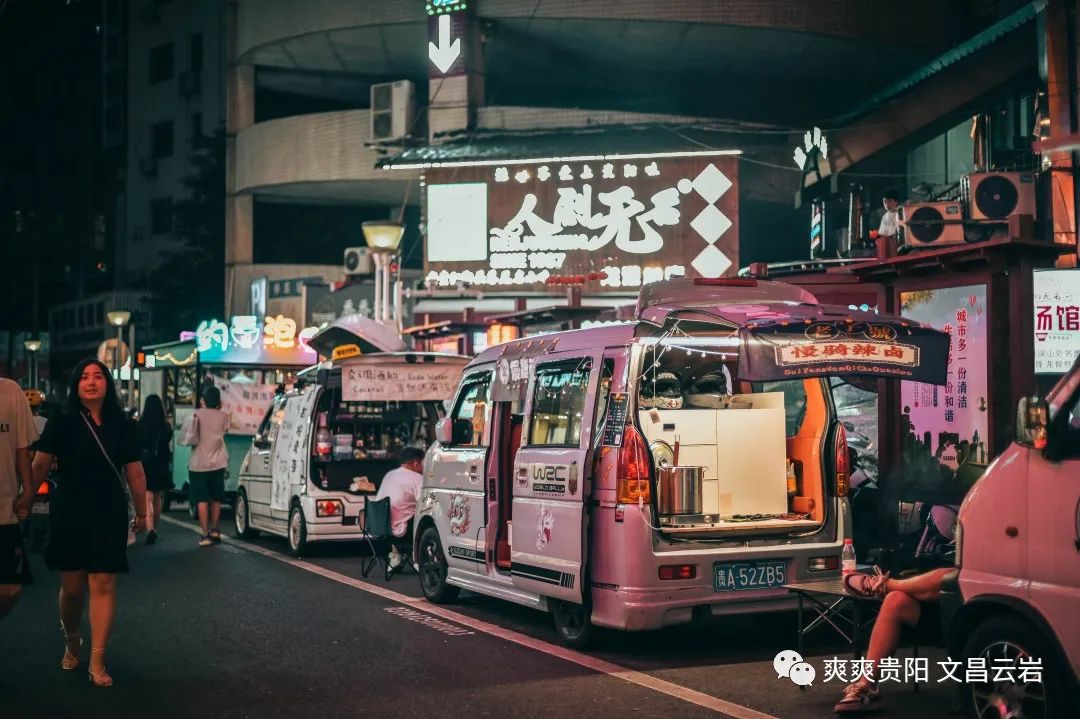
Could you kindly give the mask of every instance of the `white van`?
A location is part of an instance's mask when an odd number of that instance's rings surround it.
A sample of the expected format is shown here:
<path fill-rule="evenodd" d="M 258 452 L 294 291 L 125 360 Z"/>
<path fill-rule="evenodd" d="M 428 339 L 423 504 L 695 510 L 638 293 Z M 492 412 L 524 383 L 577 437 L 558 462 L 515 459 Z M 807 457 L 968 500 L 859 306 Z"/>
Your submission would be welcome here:
<path fill-rule="evenodd" d="M 360 539 L 365 496 L 373 496 L 386 472 L 398 466 L 397 453 L 406 446 L 428 447 L 433 441 L 436 423 L 445 413 L 443 401 L 452 393 L 469 358 L 436 353 L 394 352 L 361 356 L 337 362 L 326 362 L 303 372 L 295 390 L 276 396 L 264 417 L 241 467 L 234 514 L 236 536 L 249 539 L 262 531 L 287 538 L 290 553 L 298 557 L 311 542 Z"/>
<path fill-rule="evenodd" d="M 518 340 L 483 351 L 466 369 L 449 416 L 437 425 L 437 442 L 428 452 L 414 547 L 424 594 L 432 602 L 451 601 L 462 588 L 551 612 L 561 641 L 576 648 L 586 645 L 592 624 L 627 630 L 654 629 L 714 613 L 746 613 L 792 607 L 785 583 L 838 574 L 842 544 L 851 532 L 847 441 L 825 378 L 840 375 L 900 377 L 940 383 L 944 380 L 948 335 L 893 317 L 819 305 L 811 293 L 789 285 L 751 280 L 674 280 L 642 291 L 635 322 Z"/>

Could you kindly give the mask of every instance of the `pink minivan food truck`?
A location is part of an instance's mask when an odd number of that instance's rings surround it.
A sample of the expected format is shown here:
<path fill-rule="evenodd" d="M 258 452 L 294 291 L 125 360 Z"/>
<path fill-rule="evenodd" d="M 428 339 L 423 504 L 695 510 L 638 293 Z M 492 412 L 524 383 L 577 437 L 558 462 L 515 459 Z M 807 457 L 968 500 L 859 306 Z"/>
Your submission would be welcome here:
<path fill-rule="evenodd" d="M 843 541 L 851 532 L 847 442 L 825 378 L 838 375 L 944 381 L 949 336 L 898 317 L 822 305 L 807 291 L 782 283 L 742 280 L 675 280 L 643 289 L 633 322 L 516 340 L 484 351 L 466 367 L 449 413 L 436 427 L 436 441 L 427 454 L 415 536 L 423 592 L 430 602 L 450 602 L 462 588 L 551 612 L 562 642 L 584 647 L 593 625 L 629 630 L 653 629 L 713 613 L 742 613 L 792 608 L 784 583 L 837 573 Z"/>
<path fill-rule="evenodd" d="M 1023 398 L 1018 406 L 1016 441 L 990 465 L 966 497 L 960 509 L 956 541 L 957 576 L 943 588 L 942 609 L 950 655 L 984 659 L 989 667 L 998 659 L 1019 664 L 1041 661 L 1042 681 L 1024 682 L 1018 671 L 1011 674 L 1014 680 L 966 684 L 964 702 L 971 716 L 1044 718 L 1078 716 L 1080 695 L 1080 359 L 1045 398 Z"/>

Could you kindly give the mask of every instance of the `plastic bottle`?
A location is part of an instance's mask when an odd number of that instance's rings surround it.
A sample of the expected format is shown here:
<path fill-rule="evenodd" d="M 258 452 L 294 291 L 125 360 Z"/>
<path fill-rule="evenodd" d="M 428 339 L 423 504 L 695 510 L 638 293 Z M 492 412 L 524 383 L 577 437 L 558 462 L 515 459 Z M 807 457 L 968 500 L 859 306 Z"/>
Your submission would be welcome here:
<path fill-rule="evenodd" d="M 332 450 L 331 437 L 327 424 L 327 414 L 324 412 L 319 414 L 319 426 L 316 435 L 315 450 L 317 456 L 321 459 L 329 459 Z"/>
<path fill-rule="evenodd" d="M 847 575 L 856 571 L 856 557 L 852 539 L 847 537 L 844 541 L 841 557 L 841 566 L 843 575 Z"/>
<path fill-rule="evenodd" d="M 789 499 L 797 495 L 798 492 L 797 481 L 794 465 L 791 459 L 787 460 L 786 472 L 787 494 Z"/>

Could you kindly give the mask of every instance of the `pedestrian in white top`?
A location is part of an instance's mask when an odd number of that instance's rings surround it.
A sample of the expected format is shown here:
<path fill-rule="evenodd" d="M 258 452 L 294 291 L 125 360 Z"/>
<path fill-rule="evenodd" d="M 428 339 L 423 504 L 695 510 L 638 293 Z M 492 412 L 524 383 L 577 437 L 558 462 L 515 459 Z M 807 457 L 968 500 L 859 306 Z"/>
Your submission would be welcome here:
<path fill-rule="evenodd" d="M 422 471 L 425 452 L 417 448 L 407 447 L 401 453 L 401 466 L 387 473 L 384 477 L 375 498 L 375 502 L 385 498 L 390 498 L 390 509 L 391 531 L 395 537 L 405 538 L 409 532 L 409 525 L 416 513 L 422 485 Z M 391 570 L 396 569 L 404 558 L 392 542 L 389 563 Z"/>
<path fill-rule="evenodd" d="M 229 416 L 221 410 L 221 394 L 216 386 L 210 385 L 202 393 L 203 408 L 197 409 L 186 425 L 180 444 L 193 447 L 188 463 L 189 475 L 188 502 L 196 504 L 202 535 L 198 546 L 209 546 L 222 542 L 219 527 L 221 504 L 225 500 L 224 479 L 229 460 L 224 438 L 229 428 Z"/>
<path fill-rule="evenodd" d="M 14 381 L 0 378 L 0 619 L 14 607 L 22 591 L 22 586 L 32 581 L 18 523 L 28 516 L 35 493 L 32 479 L 29 447 L 38 437 L 29 403 L 22 389 Z"/>

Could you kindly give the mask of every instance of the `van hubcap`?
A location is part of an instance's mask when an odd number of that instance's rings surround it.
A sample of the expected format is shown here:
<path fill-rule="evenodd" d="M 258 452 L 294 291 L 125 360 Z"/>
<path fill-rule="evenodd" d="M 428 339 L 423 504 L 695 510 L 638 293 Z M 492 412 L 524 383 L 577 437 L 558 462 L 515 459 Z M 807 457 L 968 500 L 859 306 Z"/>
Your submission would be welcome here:
<path fill-rule="evenodd" d="M 437 592 L 442 583 L 442 559 L 437 542 L 430 539 L 424 546 L 421 552 L 421 576 L 425 589 L 431 592 Z"/>
<path fill-rule="evenodd" d="M 298 511 L 294 511 L 291 516 L 289 526 L 289 538 L 290 544 L 293 548 L 297 548 L 299 546 L 301 529 L 301 518 Z"/>
<path fill-rule="evenodd" d="M 1030 660 L 1031 656 L 1024 648 L 1008 641 L 1001 641 L 988 645 L 979 656 L 985 661 L 990 681 L 971 684 L 972 697 L 977 715 L 981 719 L 1044 719 L 1048 716 L 1045 687 L 1042 682 L 1025 683 L 1019 676 L 1019 659 Z M 1010 669 L 1001 671 L 1002 681 L 995 681 L 995 662 L 1007 662 Z M 1009 673 L 1014 679 L 1006 678 Z"/>
<path fill-rule="evenodd" d="M 236 503 L 234 511 L 234 520 L 237 530 L 242 534 L 247 529 L 247 518 L 246 501 L 242 495 L 239 495 L 236 500 Z"/>

